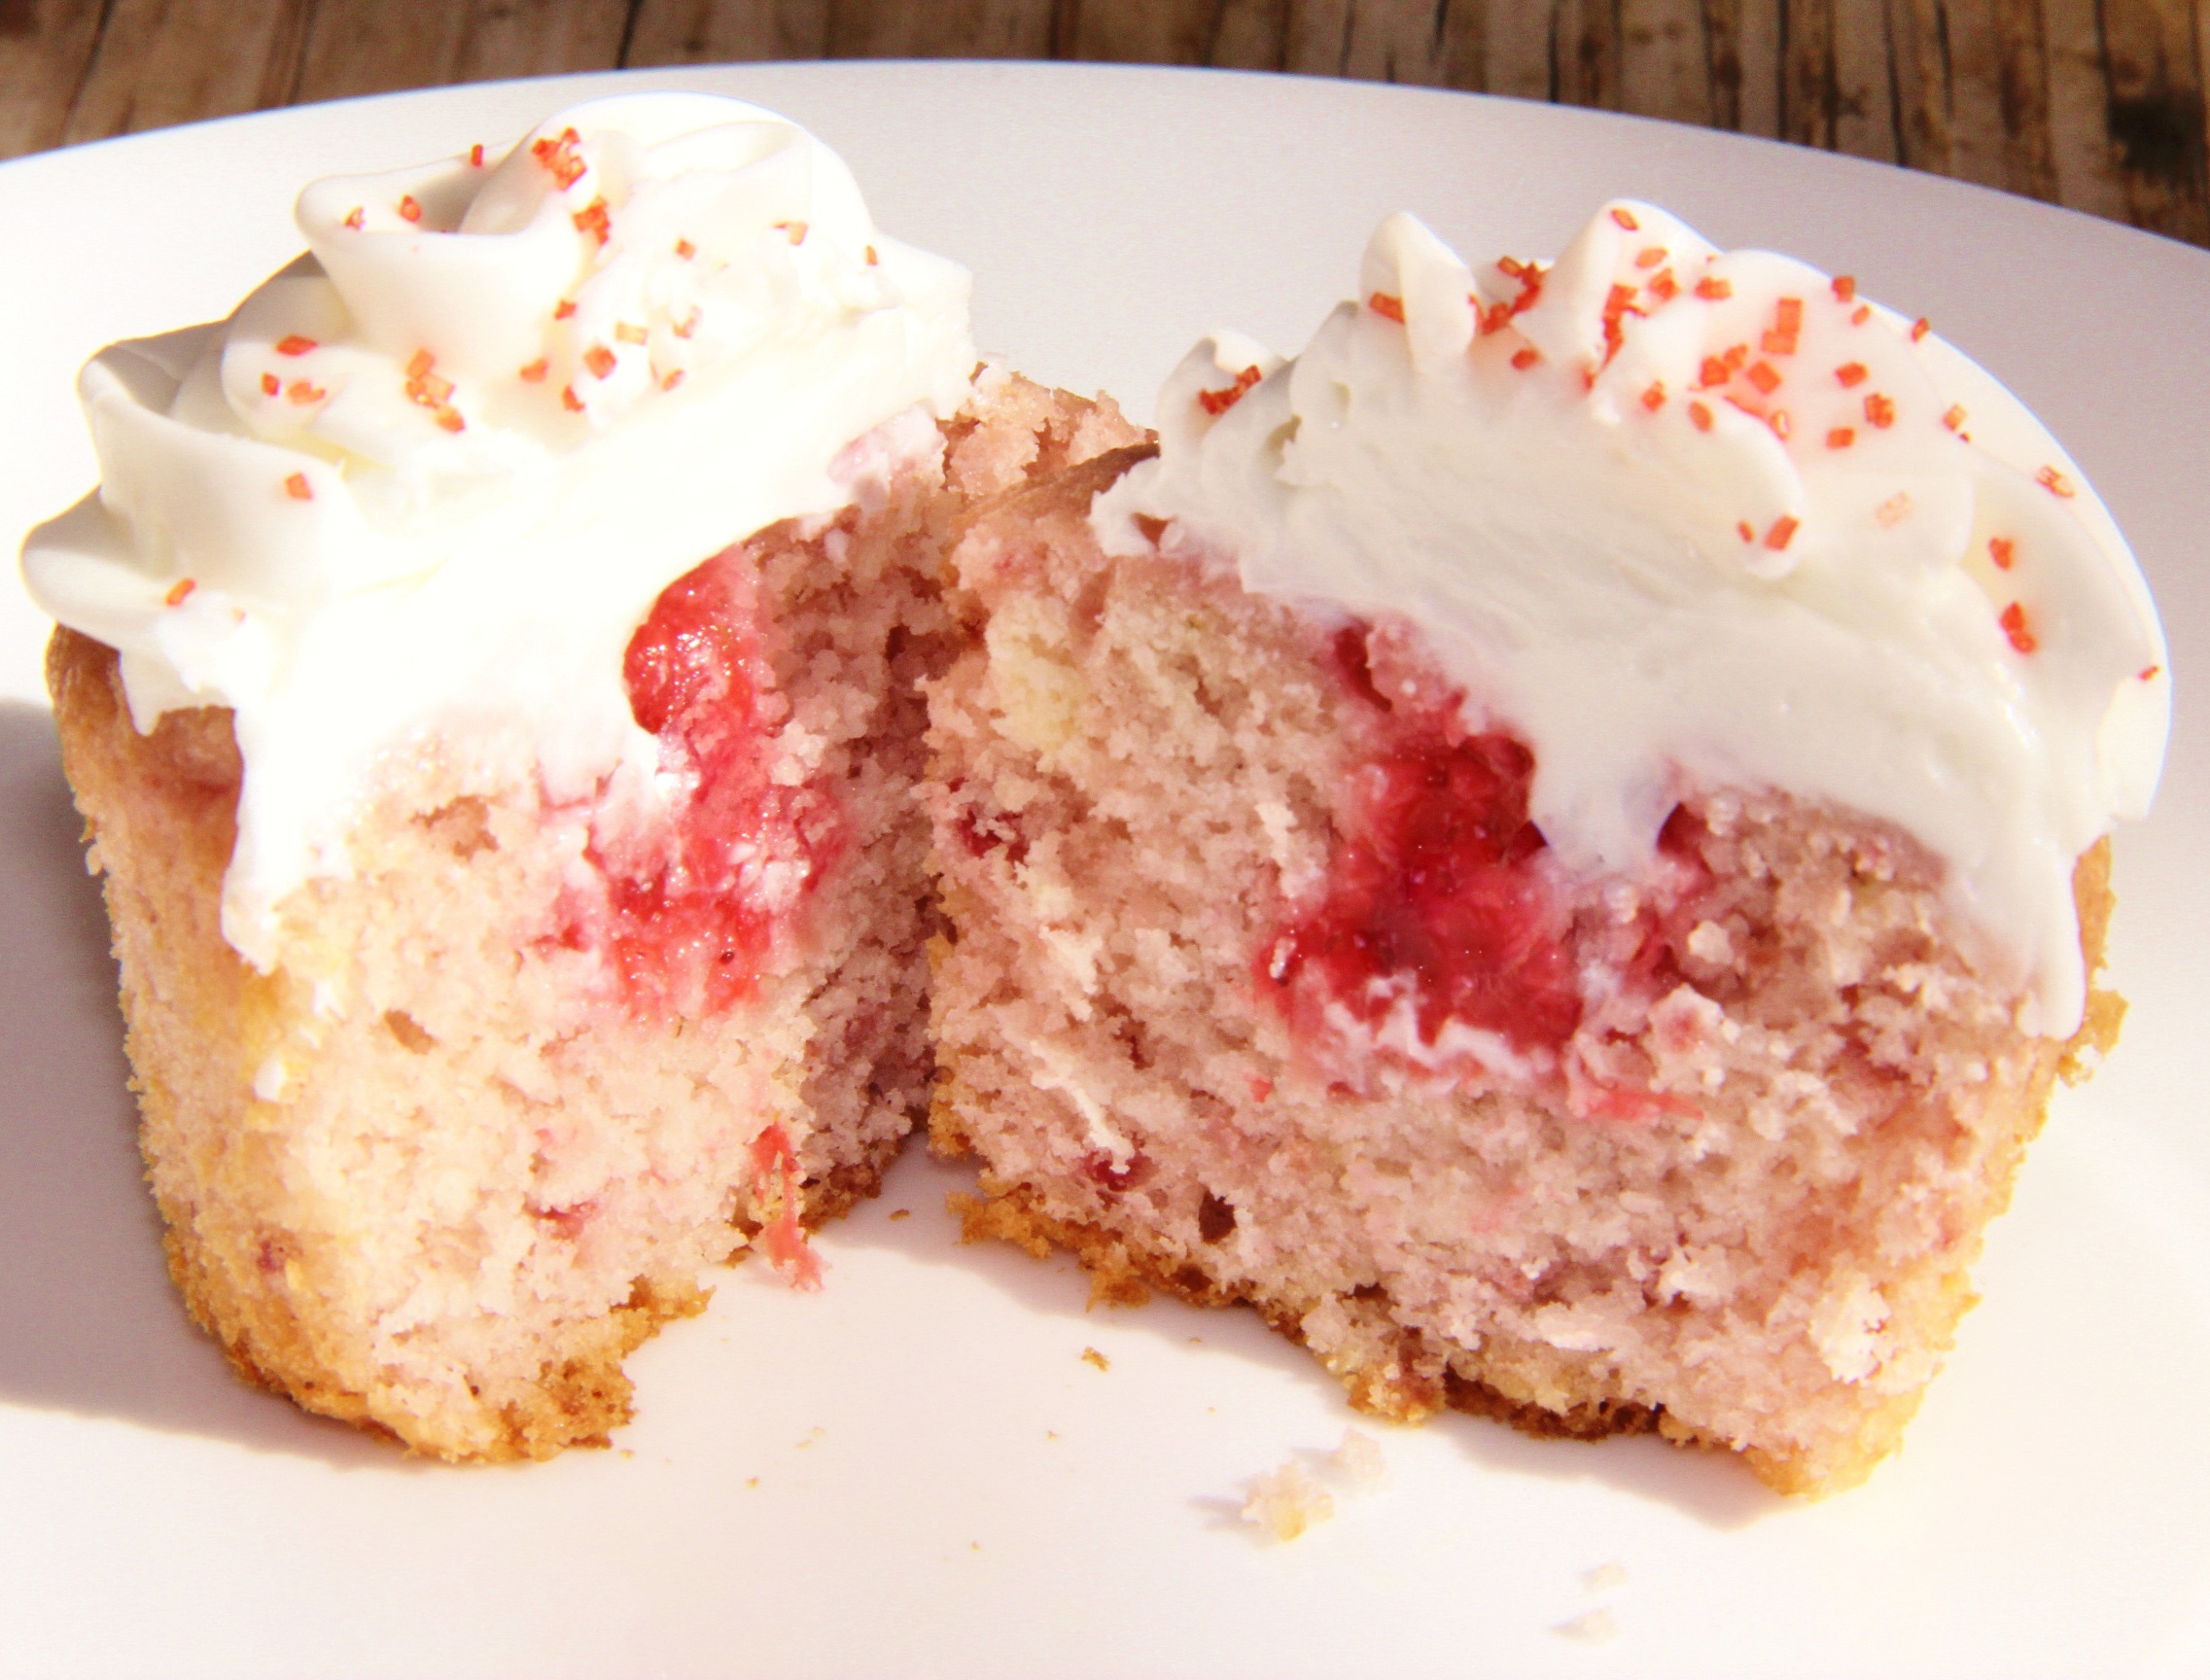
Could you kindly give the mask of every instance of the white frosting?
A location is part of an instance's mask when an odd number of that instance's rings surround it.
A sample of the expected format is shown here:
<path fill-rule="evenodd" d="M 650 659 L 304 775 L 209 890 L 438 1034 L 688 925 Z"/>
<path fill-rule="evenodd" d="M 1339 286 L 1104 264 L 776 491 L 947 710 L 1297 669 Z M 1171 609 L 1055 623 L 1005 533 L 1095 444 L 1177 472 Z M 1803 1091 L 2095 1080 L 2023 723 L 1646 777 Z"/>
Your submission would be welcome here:
<path fill-rule="evenodd" d="M 2062 1035 L 2078 1025 L 2086 993 L 2070 882 L 2075 859 L 2117 821 L 2146 813 L 2160 772 L 2169 718 L 2167 652 L 2145 582 L 2116 525 L 2068 457 L 2014 397 L 1955 349 L 1801 262 L 1755 250 L 1722 254 L 1662 210 L 1625 201 L 1603 207 L 1547 272 L 1508 262 L 1472 271 L 1411 216 L 1386 221 L 1368 245 L 1357 302 L 1340 305 L 1294 363 L 1226 333 L 1198 346 L 1161 396 L 1162 452 L 1101 498 L 1092 517 L 1109 551 L 1145 546 L 1136 514 L 1168 520 L 1166 546 L 1233 559 L 1249 589 L 1419 624 L 1478 719 L 1518 732 L 1537 754 L 1530 814 L 1568 867 L 1631 874 L 1650 860 L 1660 825 L 1685 787 L 1771 788 L 1896 822 L 1947 861 L 1946 892 L 2027 988 L 2026 1029 Z"/>
<path fill-rule="evenodd" d="M 251 295 L 228 322 L 109 347 L 85 368 L 79 387 L 102 468 L 99 490 L 27 540 L 22 566 L 33 596 L 59 620 L 116 648 L 138 727 L 178 707 L 232 707 L 246 772 L 223 920 L 230 943 L 263 967 L 272 960 L 278 902 L 309 876 L 345 871 L 344 834 L 384 755 L 436 733 L 513 774 L 538 771 L 551 799 L 583 798 L 622 765 L 649 788 L 657 752 L 631 717 L 620 675 L 625 644 L 664 586 L 726 545 L 779 520 L 838 509 L 889 454 L 934 444 L 930 420 L 960 406 L 973 367 L 965 269 L 878 234 L 843 162 L 800 128 L 754 107 L 704 95 L 657 93 L 594 101 L 556 116 L 501 158 L 475 154 L 389 174 L 319 181 L 300 193 L 296 217 L 311 252 Z"/>

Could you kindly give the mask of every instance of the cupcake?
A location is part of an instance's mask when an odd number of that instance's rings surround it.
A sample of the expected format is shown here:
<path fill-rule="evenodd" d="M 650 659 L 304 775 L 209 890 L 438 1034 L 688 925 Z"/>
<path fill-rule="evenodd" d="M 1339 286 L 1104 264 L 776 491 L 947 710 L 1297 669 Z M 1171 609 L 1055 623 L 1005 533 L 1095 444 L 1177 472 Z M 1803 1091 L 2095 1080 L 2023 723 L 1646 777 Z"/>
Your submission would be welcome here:
<path fill-rule="evenodd" d="M 228 320 L 101 351 L 80 382 L 102 471 L 98 491 L 30 538 L 22 563 L 33 596 L 59 620 L 48 665 L 66 765 L 106 887 L 149 1172 L 183 1298 L 245 1375 L 307 1406 L 452 1460 L 536 1457 L 605 1438 L 630 1408 L 622 1356 L 665 1320 L 700 1310 L 706 1269 L 755 1248 L 796 1286 L 820 1281 L 806 1229 L 867 1193 L 928 1099 L 926 831 L 910 794 L 923 758 L 920 682 L 944 656 L 939 560 L 971 494 L 1134 435 L 1111 414 L 995 374 L 976 387 L 964 270 L 876 231 L 848 170 L 811 135 L 764 111 L 709 96 L 647 93 L 575 107 L 509 149 L 307 187 L 297 211 L 309 253 L 252 294 Z"/>
<path fill-rule="evenodd" d="M 1078 1254 L 1102 1298 L 1245 1302 L 1313 1351 L 1365 1408 L 1407 1420 L 1452 1406 L 1564 1436 L 1643 1430 L 1737 1452 L 1776 1489 L 1817 1493 L 1851 1485 L 1893 1449 L 1973 1298 L 1967 1274 L 2058 1081 L 2114 1044 L 2123 1005 L 2097 982 L 2110 908 L 2108 833 L 2150 805 L 2170 708 L 2162 635 L 2136 563 L 2079 471 L 2014 397 L 1927 328 L 1786 257 L 1717 249 L 1660 209 L 1607 204 L 1552 264 L 1506 258 L 1471 268 L 1409 216 L 1386 222 L 1367 248 L 1357 289 L 1292 362 L 1229 333 L 1202 342 L 1164 388 L 1158 446 L 1107 453 L 987 509 L 954 552 L 949 602 L 965 645 L 931 690 L 930 806 L 951 933 L 935 949 L 936 1147 L 981 1157 L 968 1231 Z"/>

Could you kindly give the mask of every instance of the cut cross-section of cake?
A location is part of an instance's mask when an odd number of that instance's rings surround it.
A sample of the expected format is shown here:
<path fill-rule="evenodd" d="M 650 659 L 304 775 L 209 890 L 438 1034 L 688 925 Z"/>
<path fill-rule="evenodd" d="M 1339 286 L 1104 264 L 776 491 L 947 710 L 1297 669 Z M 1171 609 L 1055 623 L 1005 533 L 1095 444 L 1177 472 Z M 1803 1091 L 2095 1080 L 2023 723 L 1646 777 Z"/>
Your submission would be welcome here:
<path fill-rule="evenodd" d="M 920 681 L 943 661 L 940 558 L 970 496 L 1135 436 L 1113 413 L 973 369 L 964 270 L 876 232 L 843 164 L 799 128 L 752 107 L 695 95 L 643 95 L 577 107 L 505 153 L 309 186 L 298 209 L 311 254 L 254 293 L 228 322 L 103 351 L 81 383 L 103 472 L 99 492 L 30 540 L 25 577 L 58 620 L 49 667 L 66 764 L 106 882 L 149 1171 L 184 1298 L 246 1374 L 322 1411 L 451 1459 L 539 1457 L 605 1434 L 629 1414 L 622 1355 L 665 1318 L 698 1310 L 702 1270 L 753 1244 L 797 1285 L 819 1278 L 805 1229 L 864 1194 L 928 1101 L 926 828 L 911 796 L 922 759 Z"/>
<path fill-rule="evenodd" d="M 1407 1418 L 1452 1405 L 1575 1436 L 1641 1429 L 1734 1450 L 1782 1490 L 1846 1487 L 1894 1447 L 1972 1298 L 1967 1273 L 2052 1090 L 2114 1041 L 2122 1006 L 2095 983 L 2110 905 L 2107 832 L 2147 808 L 2160 766 L 2170 692 L 2160 631 L 2133 557 L 2074 466 L 2015 398 L 1926 329 L 1858 298 L 1852 282 L 1764 252 L 1721 253 L 1660 210 L 1608 204 L 1552 266 L 1508 259 L 1471 271 L 1414 220 L 1392 218 L 1369 246 L 1359 289 L 1292 363 L 1226 335 L 1201 344 L 1164 389 L 1159 451 L 1129 449 L 1011 494 L 955 549 L 951 607 L 966 645 L 931 693 L 931 811 L 951 933 L 936 946 L 937 1146 L 983 1159 L 969 1233 L 1071 1247 L 1108 1299 L 1162 1286 L 1202 1302 L 1247 1302 L 1316 1353 L 1365 1406 Z"/>

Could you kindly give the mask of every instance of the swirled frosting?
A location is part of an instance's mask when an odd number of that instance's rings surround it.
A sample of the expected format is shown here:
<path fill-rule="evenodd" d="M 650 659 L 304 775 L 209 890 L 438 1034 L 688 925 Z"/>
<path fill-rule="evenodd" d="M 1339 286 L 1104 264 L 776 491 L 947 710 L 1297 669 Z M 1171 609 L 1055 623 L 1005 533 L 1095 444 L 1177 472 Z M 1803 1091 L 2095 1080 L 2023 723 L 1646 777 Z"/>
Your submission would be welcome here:
<path fill-rule="evenodd" d="M 223 919 L 229 942 L 263 966 L 272 959 L 276 904 L 306 878 L 345 870 L 344 832 L 384 755 L 435 732 L 479 756 L 541 775 L 551 799 L 579 798 L 623 764 L 649 784 L 654 748 L 632 719 L 620 679 L 624 644 L 665 585 L 724 546 L 781 519 L 831 511 L 900 448 L 925 448 L 963 400 L 973 368 L 965 269 L 879 234 L 843 162 L 800 128 L 758 108 L 706 95 L 656 93 L 595 101 L 558 115 L 500 158 L 473 152 L 399 172 L 312 183 L 296 208 L 310 252 L 247 298 L 228 321 L 109 347 L 84 368 L 79 388 L 101 466 L 98 491 L 28 539 L 22 564 L 32 596 L 60 621 L 116 648 L 138 727 L 178 707 L 230 707 L 246 771 Z"/>
<path fill-rule="evenodd" d="M 1410 215 L 1386 221 L 1367 247 L 1357 300 L 1339 306 L 1294 362 L 1229 333 L 1200 343 L 1161 396 L 1162 452 L 1101 498 L 1092 517 L 1108 551 L 1163 544 L 1236 565 L 1246 588 L 1420 626 L 1483 725 L 1511 728 L 1536 754 L 1530 814 L 1567 868 L 1631 875 L 1648 862 L 1668 810 L 1689 788 L 1773 788 L 1897 823 L 1945 861 L 1947 894 L 2025 988 L 2022 1027 L 2060 1035 L 2078 1025 L 2086 991 L 2070 877 L 2077 858 L 2118 821 L 2145 814 L 2160 773 L 2171 704 L 2164 642 L 2144 579 L 2111 516 L 2045 428 L 1994 379 L 1926 328 L 1857 297 L 1853 282 L 1767 252 L 1721 252 L 1660 209 L 1624 200 L 1601 208 L 1552 265 L 1504 260 L 1472 269 Z"/>

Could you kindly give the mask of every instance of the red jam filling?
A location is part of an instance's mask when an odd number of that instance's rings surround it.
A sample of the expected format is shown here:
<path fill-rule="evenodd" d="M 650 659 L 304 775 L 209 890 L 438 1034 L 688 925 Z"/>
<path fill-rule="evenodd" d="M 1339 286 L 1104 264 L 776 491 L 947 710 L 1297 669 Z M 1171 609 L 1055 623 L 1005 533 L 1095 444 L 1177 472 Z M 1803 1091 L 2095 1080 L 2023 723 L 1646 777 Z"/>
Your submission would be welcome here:
<path fill-rule="evenodd" d="M 1393 638 L 1386 654 L 1365 624 L 1353 623 L 1334 636 L 1330 649 L 1338 676 L 1373 739 L 1367 757 L 1353 771 L 1338 818 L 1342 830 L 1322 896 L 1295 908 L 1257 958 L 1257 982 L 1309 1044 L 1339 1038 L 1347 1021 L 1379 1035 L 1387 1048 L 1441 1070 L 1440 1039 L 1450 1023 L 1495 1034 L 1520 1053 L 1558 1052 L 1584 1024 L 1582 970 L 1596 964 L 1623 991 L 1656 998 L 1681 981 L 1676 953 L 1713 881 L 1701 856 L 1704 826 L 1686 807 L 1673 810 L 1658 840 L 1662 867 L 1630 924 L 1577 915 L 1555 872 L 1540 861 L 1548 844 L 1527 811 L 1536 760 L 1527 746 L 1504 731 L 1468 734 L 1460 719 L 1460 697 L 1415 676 Z M 1606 1093 L 1594 1111 L 1627 1119 L 1677 1111 L 1674 1100 L 1639 1093 Z M 1376 682 L 1375 657 L 1390 659 L 1386 682 Z M 1405 1009 L 1417 1045 L 1403 1041 Z"/>
<path fill-rule="evenodd" d="M 840 807 L 824 786 L 783 786 L 771 780 L 776 734 L 788 711 L 764 652 L 754 564 L 739 545 L 714 557 L 667 587 L 627 647 L 623 675 L 634 718 L 659 742 L 661 772 L 681 779 L 688 789 L 666 817 L 640 835 L 595 835 L 588 855 L 606 883 L 606 909 L 601 940 L 632 1010 L 640 1015 L 690 1008 L 717 1011 L 754 996 L 768 957 L 847 844 Z M 580 929 L 572 929 L 569 944 L 584 944 Z"/>
<path fill-rule="evenodd" d="M 1295 1025 L 1317 1032 L 1332 1007 L 1376 1030 L 1409 998 L 1419 1038 L 1431 1047 L 1448 1021 L 1497 1033 L 1519 1049 L 1555 1048 L 1573 1035 L 1583 1004 L 1566 940 L 1568 925 L 1534 861 L 1547 843 L 1526 813 L 1534 761 L 1526 747 L 1501 732 L 1457 737 L 1430 724 L 1355 771 L 1348 834 L 1337 850 L 1324 898 L 1296 917 L 1262 954 L 1260 986 L 1274 993 Z"/>

